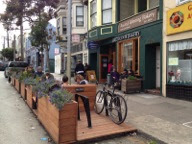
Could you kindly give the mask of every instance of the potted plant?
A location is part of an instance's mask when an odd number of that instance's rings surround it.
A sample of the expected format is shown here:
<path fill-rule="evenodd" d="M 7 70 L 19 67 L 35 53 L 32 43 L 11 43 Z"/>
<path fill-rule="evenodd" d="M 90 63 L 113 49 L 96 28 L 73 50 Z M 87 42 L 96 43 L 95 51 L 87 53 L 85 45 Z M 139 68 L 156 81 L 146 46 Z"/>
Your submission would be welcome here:
<path fill-rule="evenodd" d="M 141 90 L 141 79 L 136 78 L 138 77 L 132 76 L 128 76 L 128 78 L 126 79 L 122 79 L 121 86 L 121 90 L 126 93 L 133 92 L 138 92 L 136 91 L 140 92 Z"/>
<path fill-rule="evenodd" d="M 73 95 L 66 90 L 62 89 L 58 89 L 60 90 L 55 90 L 48 95 L 46 96 L 44 95 L 46 92 L 41 96 L 39 97 L 38 102 L 38 107 L 37 112 L 38 110 L 38 118 L 51 136 L 56 143 L 71 143 L 76 141 L 77 139 L 77 114 L 78 110 L 77 103 L 73 101 L 72 102 Z"/>

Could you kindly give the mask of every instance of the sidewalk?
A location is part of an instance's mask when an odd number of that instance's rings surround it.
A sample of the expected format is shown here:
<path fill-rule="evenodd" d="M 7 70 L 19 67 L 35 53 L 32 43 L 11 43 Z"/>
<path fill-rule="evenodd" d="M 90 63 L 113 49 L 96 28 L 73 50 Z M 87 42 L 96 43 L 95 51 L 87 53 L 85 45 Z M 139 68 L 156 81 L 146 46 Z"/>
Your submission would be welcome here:
<path fill-rule="evenodd" d="M 134 125 L 138 130 L 143 132 L 144 133 L 160 140 L 166 143 L 171 144 L 191 144 L 192 142 L 192 103 L 190 102 L 175 99 L 167 98 L 161 96 L 157 96 L 143 93 L 133 94 L 125 94 L 120 91 L 116 92 L 125 97 L 126 100 L 128 105 L 128 115 L 126 121 Z M 56 79 L 61 77 L 60 75 L 56 75 Z M 98 89 L 99 89 L 103 86 L 99 84 Z"/>

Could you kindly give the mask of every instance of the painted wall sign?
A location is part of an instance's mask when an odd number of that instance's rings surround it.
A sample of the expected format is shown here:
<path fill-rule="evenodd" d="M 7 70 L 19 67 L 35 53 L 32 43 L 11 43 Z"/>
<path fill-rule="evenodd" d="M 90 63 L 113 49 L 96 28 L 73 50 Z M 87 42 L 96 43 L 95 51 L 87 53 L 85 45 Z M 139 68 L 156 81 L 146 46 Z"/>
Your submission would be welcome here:
<path fill-rule="evenodd" d="M 192 2 L 188 2 L 190 3 L 187 3 L 183 5 L 177 7 L 168 11 L 167 12 L 167 35 L 169 35 L 181 32 L 192 30 Z"/>
<path fill-rule="evenodd" d="M 137 15 L 127 19 L 119 23 L 118 28 L 118 32 L 122 32 L 133 28 L 139 27 L 139 26 L 153 22 L 157 20 L 157 8 L 152 10 L 151 10 L 144 13 L 140 14 Z"/>
<path fill-rule="evenodd" d="M 122 36 L 120 36 L 113 38 L 112 42 L 114 43 L 115 42 L 124 40 L 129 39 L 140 36 L 140 32 L 139 31 L 135 31 L 137 32 L 133 32 Z"/>

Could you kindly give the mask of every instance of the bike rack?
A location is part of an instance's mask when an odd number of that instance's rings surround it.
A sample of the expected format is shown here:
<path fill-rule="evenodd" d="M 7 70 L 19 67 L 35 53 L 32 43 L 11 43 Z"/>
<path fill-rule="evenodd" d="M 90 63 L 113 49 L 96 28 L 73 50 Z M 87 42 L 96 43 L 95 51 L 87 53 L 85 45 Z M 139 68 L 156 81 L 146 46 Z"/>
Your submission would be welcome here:
<path fill-rule="evenodd" d="M 79 94 L 75 94 L 75 100 L 78 104 L 78 120 L 80 120 L 80 111 L 79 107 L 78 98 L 80 97 L 83 102 L 86 114 L 88 126 L 90 129 L 92 126 L 91 117 L 89 103 L 89 98 L 85 96 Z"/>

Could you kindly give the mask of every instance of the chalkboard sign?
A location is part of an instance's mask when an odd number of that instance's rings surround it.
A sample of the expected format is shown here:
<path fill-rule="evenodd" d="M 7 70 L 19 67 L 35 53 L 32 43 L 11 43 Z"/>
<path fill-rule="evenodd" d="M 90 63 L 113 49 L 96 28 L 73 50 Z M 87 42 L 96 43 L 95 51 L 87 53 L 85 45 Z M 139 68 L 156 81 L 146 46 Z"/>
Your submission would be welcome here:
<path fill-rule="evenodd" d="M 90 70 L 92 71 L 87 71 L 86 75 L 87 74 L 88 81 L 91 82 L 96 82 L 97 78 L 96 80 L 96 75 L 94 70 Z"/>

